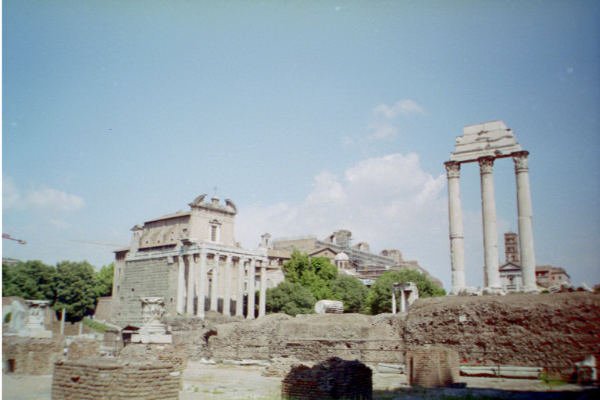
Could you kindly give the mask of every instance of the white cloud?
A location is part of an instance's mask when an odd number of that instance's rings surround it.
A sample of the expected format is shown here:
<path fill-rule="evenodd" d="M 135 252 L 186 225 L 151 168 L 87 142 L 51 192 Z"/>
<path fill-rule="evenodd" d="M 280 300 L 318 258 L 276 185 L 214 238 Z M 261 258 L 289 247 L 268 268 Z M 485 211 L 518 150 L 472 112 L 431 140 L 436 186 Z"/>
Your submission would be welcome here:
<path fill-rule="evenodd" d="M 30 190 L 22 194 L 10 177 L 3 177 L 3 209 L 35 210 L 35 209 L 61 212 L 68 211 L 74 211 L 82 208 L 85 203 L 82 197 L 55 189 L 46 187 L 37 189 Z"/>
<path fill-rule="evenodd" d="M 369 136 L 371 139 L 382 140 L 395 138 L 399 132 L 396 119 L 401 115 L 408 116 L 406 115 L 425 114 L 425 110 L 416 101 L 409 99 L 402 99 L 391 105 L 384 104 L 380 104 L 373 108 L 372 112 L 373 116 L 372 120 L 368 126 Z"/>
<path fill-rule="evenodd" d="M 10 177 L 3 177 L 2 188 L 2 195 L 3 209 L 8 209 L 13 208 L 18 205 L 20 199 L 20 195 L 18 190 L 14 184 L 14 183 Z"/>
<path fill-rule="evenodd" d="M 377 117 L 388 119 L 393 119 L 402 114 L 406 115 L 415 114 L 424 114 L 425 110 L 416 102 L 410 99 L 403 99 L 391 105 L 383 104 L 376 106 L 373 110 L 373 114 Z"/>
<path fill-rule="evenodd" d="M 57 211 L 68 211 L 77 210 L 83 207 L 85 201 L 79 196 L 67 193 L 51 188 L 42 188 L 44 189 L 35 190 L 28 193 L 25 197 L 25 202 L 30 208 L 51 209 Z"/>
<path fill-rule="evenodd" d="M 341 177 L 325 171 L 315 176 L 313 187 L 302 202 L 252 206 L 242 209 L 237 218 L 238 238 L 246 248 L 257 246 L 261 233 L 270 232 L 274 238 L 291 236 L 312 235 L 323 238 L 335 230 L 344 228 L 352 231 L 355 242 L 366 241 L 370 243 L 373 250 L 378 251 L 387 248 L 399 248 L 407 259 L 416 259 L 434 275 L 445 281 L 449 279 L 450 272 L 448 249 L 447 216 L 444 175 L 433 176 L 421 168 L 418 155 L 414 153 L 404 154 L 395 154 L 363 160 L 346 170 Z"/>

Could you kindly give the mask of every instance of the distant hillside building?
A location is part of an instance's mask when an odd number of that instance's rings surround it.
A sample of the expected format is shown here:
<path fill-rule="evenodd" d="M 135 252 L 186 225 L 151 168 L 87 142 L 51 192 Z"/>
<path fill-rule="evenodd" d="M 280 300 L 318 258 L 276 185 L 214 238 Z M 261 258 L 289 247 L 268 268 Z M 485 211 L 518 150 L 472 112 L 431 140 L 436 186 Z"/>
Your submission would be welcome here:
<path fill-rule="evenodd" d="M 190 209 L 148 220 L 142 225 L 132 227 L 132 239 L 129 247 L 115 251 L 115 266 L 112 302 L 112 321 L 122 326 L 130 325 L 139 327 L 142 322 L 141 297 L 163 297 L 167 316 L 182 315 L 204 317 L 207 310 L 216 311 L 225 315 L 245 316 L 250 319 L 265 314 L 266 298 L 266 288 L 275 286 L 284 279 L 280 267 L 276 265 L 270 265 L 266 249 L 262 248 L 251 250 L 241 248 L 234 238 L 234 224 L 237 208 L 231 200 L 226 200 L 224 205 L 215 197 L 205 202 L 206 195 L 200 195 L 189 204 Z M 259 290 L 260 298 L 257 311 L 254 296 L 255 290 Z"/>
<path fill-rule="evenodd" d="M 505 242 L 505 263 L 499 267 L 500 276 L 503 290 L 507 292 L 518 292 L 523 291 L 522 272 L 520 263 L 518 234 L 512 232 L 508 232 L 504 234 Z M 535 267 L 536 283 L 539 289 L 546 289 L 553 286 L 571 286 L 570 277 L 564 268 L 547 265 L 543 265 Z"/>
<path fill-rule="evenodd" d="M 400 270 L 407 269 L 416 270 L 425 274 L 439 287 L 443 287 L 442 282 L 431 275 L 415 261 L 404 261 L 401 252 L 396 249 L 386 249 L 377 254 L 371 253 L 369 243 L 362 242 L 352 245 L 352 232 L 348 230 L 338 230 L 320 241 L 315 236 L 309 236 L 293 238 L 284 238 L 272 241 L 269 234 L 263 235 L 263 246 L 268 247 L 268 256 L 272 263 L 279 265 L 290 259 L 292 252 L 296 250 L 306 253 L 311 257 L 325 257 L 335 264 L 341 272 L 357 277 L 366 285 L 370 285 L 387 270 Z"/>

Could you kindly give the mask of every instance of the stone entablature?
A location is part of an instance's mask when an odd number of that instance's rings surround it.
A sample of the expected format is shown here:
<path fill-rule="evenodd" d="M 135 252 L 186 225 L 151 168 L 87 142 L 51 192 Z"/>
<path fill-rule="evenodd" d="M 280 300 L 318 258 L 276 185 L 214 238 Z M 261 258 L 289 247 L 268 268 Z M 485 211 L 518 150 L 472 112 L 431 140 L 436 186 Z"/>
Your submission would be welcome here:
<path fill-rule="evenodd" d="M 456 138 L 455 149 L 450 158 L 450 161 L 461 163 L 478 161 L 481 157 L 489 157 L 493 158 L 504 157 L 509 157 L 514 153 L 522 150 L 515 137 L 513 131 L 506 126 L 503 121 L 492 121 L 484 123 L 472 125 L 464 127 L 462 136 Z"/>

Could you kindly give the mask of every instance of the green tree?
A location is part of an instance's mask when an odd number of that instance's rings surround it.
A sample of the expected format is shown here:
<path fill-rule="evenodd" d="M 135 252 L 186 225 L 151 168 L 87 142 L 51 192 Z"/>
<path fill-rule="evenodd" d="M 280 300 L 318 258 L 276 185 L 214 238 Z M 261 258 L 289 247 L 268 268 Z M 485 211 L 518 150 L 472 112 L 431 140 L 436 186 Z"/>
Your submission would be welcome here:
<path fill-rule="evenodd" d="M 367 304 L 372 314 L 377 314 L 387 312 L 391 312 L 392 308 L 391 303 L 391 296 L 392 284 L 406 282 L 414 282 L 419 290 L 419 297 L 428 297 L 441 296 L 445 295 L 445 290 L 436 285 L 424 274 L 419 271 L 413 270 L 406 269 L 399 271 L 387 271 L 379 277 L 371 288 L 367 297 Z"/>
<path fill-rule="evenodd" d="M 287 282 L 298 284 L 308 289 L 317 300 L 326 299 L 332 299 L 333 293 L 329 284 L 331 280 L 335 279 L 337 275 L 337 269 L 326 257 L 317 257 L 309 258 L 308 255 L 295 251 L 291 255 L 291 259 L 284 263 L 283 269 L 285 273 L 285 278 Z"/>
<path fill-rule="evenodd" d="M 81 320 L 84 316 L 93 314 L 97 297 L 97 293 L 95 285 L 95 276 L 94 267 L 85 261 L 79 262 L 64 261 L 57 264 L 55 279 L 54 283 L 56 294 L 54 309 L 58 311 L 65 308 L 67 313 L 67 320 L 72 322 Z"/>
<path fill-rule="evenodd" d="M 312 313 L 316 299 L 308 289 L 300 284 L 284 281 L 274 288 L 267 289 L 266 296 L 266 305 L 267 311 L 272 313 L 281 312 L 294 316 L 300 314 Z"/>
<path fill-rule="evenodd" d="M 332 299 L 343 301 L 344 307 L 344 312 L 357 313 L 365 310 L 365 306 L 368 293 L 367 287 L 358 279 L 354 277 L 346 275 L 338 275 L 335 279 L 331 280 L 329 285 L 333 295 Z"/>
<path fill-rule="evenodd" d="M 112 294 L 112 290 L 114 271 L 114 262 L 104 266 L 95 274 L 94 280 L 94 284 L 97 297 L 109 296 Z"/>
<path fill-rule="evenodd" d="M 19 296 L 25 299 L 44 300 L 48 300 L 53 301 L 55 296 L 54 283 L 54 279 L 56 271 L 54 267 L 37 260 L 30 260 L 32 261 L 19 262 L 15 265 L 3 265 L 2 278 L 2 282 L 3 296 Z"/>

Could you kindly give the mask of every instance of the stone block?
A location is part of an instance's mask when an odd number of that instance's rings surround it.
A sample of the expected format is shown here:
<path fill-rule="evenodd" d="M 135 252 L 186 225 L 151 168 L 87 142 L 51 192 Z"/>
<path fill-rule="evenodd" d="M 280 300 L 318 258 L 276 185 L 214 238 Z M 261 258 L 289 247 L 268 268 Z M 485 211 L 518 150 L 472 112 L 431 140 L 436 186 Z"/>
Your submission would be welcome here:
<path fill-rule="evenodd" d="M 406 357 L 408 369 L 410 385 L 431 388 L 449 386 L 458 381 L 460 375 L 458 351 L 447 348 L 427 345 L 422 347 L 409 350 Z"/>

